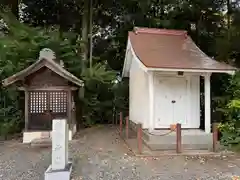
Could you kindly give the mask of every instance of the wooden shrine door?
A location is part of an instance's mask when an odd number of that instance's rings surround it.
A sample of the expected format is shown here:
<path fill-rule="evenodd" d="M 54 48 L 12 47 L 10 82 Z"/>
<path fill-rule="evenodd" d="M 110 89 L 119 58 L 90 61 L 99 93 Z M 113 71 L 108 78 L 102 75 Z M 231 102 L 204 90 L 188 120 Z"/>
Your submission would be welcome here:
<path fill-rule="evenodd" d="M 68 102 L 67 95 L 67 91 L 30 91 L 29 94 L 29 130 L 51 130 L 52 128 L 52 119 L 57 118 L 67 118 L 67 106 Z"/>
<path fill-rule="evenodd" d="M 183 128 L 191 128 L 189 125 L 187 117 L 188 100 L 187 99 L 187 80 L 183 77 L 163 77 L 156 80 L 155 101 L 155 128 L 169 128 L 171 124 L 181 123 Z"/>

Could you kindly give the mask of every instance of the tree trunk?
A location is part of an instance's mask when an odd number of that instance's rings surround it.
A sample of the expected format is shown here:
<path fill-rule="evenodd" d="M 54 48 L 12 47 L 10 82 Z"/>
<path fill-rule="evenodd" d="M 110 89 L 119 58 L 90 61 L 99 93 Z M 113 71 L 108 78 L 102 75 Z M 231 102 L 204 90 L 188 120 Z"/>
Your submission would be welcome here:
<path fill-rule="evenodd" d="M 230 34 L 231 20 L 231 0 L 227 0 L 227 22 L 228 36 L 228 41 L 230 41 Z"/>
<path fill-rule="evenodd" d="M 92 1 L 94 0 L 89 0 L 90 5 L 89 6 L 89 64 L 91 69 L 92 67 L 92 54 L 93 46 L 92 48 L 93 44 L 92 39 L 93 34 L 92 33 L 93 23 L 92 18 L 93 20 L 93 5 Z"/>
<path fill-rule="evenodd" d="M 63 19 L 64 15 L 66 15 L 64 11 L 64 6 L 62 0 L 59 0 L 57 5 L 58 9 L 58 14 L 57 14 L 60 27 L 59 28 L 59 34 L 61 39 L 63 36 L 65 22 L 64 21 L 64 17 Z"/>
<path fill-rule="evenodd" d="M 88 25 L 89 21 L 89 11 L 88 13 L 89 7 L 89 2 L 88 0 L 84 0 L 84 8 L 82 18 L 82 39 L 83 43 L 81 51 L 82 55 L 82 72 L 86 69 L 87 65 L 88 53 L 88 37 L 89 23 Z"/>
<path fill-rule="evenodd" d="M 162 0 L 160 0 L 160 15 L 161 19 L 164 19 L 164 13 L 165 15 L 164 10 L 164 1 Z"/>
<path fill-rule="evenodd" d="M 19 0 L 12 0 L 11 3 L 11 10 L 14 15 L 15 15 L 18 20 L 19 18 Z"/>

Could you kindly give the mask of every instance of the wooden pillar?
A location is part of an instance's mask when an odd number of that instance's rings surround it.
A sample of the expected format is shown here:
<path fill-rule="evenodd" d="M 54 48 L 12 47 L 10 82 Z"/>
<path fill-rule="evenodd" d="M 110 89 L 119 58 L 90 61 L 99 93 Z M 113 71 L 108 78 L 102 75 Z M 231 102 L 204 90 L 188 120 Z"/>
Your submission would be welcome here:
<path fill-rule="evenodd" d="M 211 74 L 208 74 L 204 76 L 204 93 L 205 101 L 204 99 L 205 103 L 204 103 L 205 105 L 205 132 L 207 133 L 211 133 L 211 87 L 210 80 Z"/>
<path fill-rule="evenodd" d="M 143 124 L 139 123 L 137 125 L 137 138 L 138 150 L 139 154 L 142 154 L 142 125 Z"/>
<path fill-rule="evenodd" d="M 25 90 L 24 93 L 25 91 L 25 114 L 24 112 L 25 116 L 25 131 L 28 131 L 29 125 L 29 91 Z"/>
<path fill-rule="evenodd" d="M 153 72 L 148 72 L 148 78 L 149 94 L 149 124 L 150 122 L 149 127 L 149 132 L 152 132 L 154 128 L 154 109 L 153 111 L 154 107 L 153 109 L 154 105 L 154 89 L 153 76 Z"/>
<path fill-rule="evenodd" d="M 212 124 L 212 128 L 213 134 L 212 132 L 213 138 L 213 152 L 216 152 L 217 150 L 218 135 L 218 123 L 214 123 Z"/>
<path fill-rule="evenodd" d="M 71 90 L 68 90 L 67 93 L 67 107 L 68 105 L 67 109 L 67 113 L 68 121 L 67 120 L 69 130 L 72 130 L 72 94 Z"/>
<path fill-rule="evenodd" d="M 120 123 L 119 121 L 120 128 L 119 126 L 120 136 L 122 135 L 122 131 L 123 119 L 122 120 L 123 117 L 122 112 L 120 112 L 119 117 Z"/>
<path fill-rule="evenodd" d="M 178 123 L 176 126 L 176 151 L 177 153 L 181 153 L 182 151 L 182 143 L 181 128 L 181 124 Z"/>
<path fill-rule="evenodd" d="M 126 139 L 128 139 L 129 135 L 129 117 L 128 116 L 125 118 L 126 122 Z"/>

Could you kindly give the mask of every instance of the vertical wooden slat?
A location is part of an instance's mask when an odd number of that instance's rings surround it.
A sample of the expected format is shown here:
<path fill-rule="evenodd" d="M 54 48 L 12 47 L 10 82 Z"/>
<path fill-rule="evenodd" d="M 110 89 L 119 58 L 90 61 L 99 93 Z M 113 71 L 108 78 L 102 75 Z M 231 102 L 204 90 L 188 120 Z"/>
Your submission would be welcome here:
<path fill-rule="evenodd" d="M 47 108 L 46 107 L 47 111 L 48 111 L 52 110 L 53 112 L 53 107 L 51 110 L 51 107 L 52 101 L 49 100 L 53 97 L 50 98 L 51 95 L 52 97 L 52 92 L 47 92 L 46 100 L 46 104 Z"/>
<path fill-rule="evenodd" d="M 28 131 L 28 127 L 30 126 L 28 126 L 29 122 L 29 113 L 30 109 L 29 104 L 31 105 L 29 102 L 29 91 L 25 90 L 24 93 L 25 91 L 25 131 Z"/>
<path fill-rule="evenodd" d="M 125 118 L 126 122 L 126 139 L 128 139 L 129 135 L 129 117 L 128 116 Z"/>
<path fill-rule="evenodd" d="M 119 126 L 120 135 L 122 135 L 122 129 L 123 121 L 122 116 L 123 118 L 122 113 L 121 111 L 119 115 L 119 119 L 120 123 L 119 121 L 120 128 Z"/>
<path fill-rule="evenodd" d="M 142 124 L 140 123 L 138 124 L 137 125 L 137 138 L 138 150 L 139 154 L 142 154 Z"/>
<path fill-rule="evenodd" d="M 49 113 L 48 117 L 49 115 L 49 117 L 47 121 L 49 121 L 47 123 L 49 127 L 52 127 L 52 123 L 53 117 L 52 115 L 53 111 L 53 107 L 52 109 L 50 108 L 51 106 L 52 101 L 51 103 L 50 100 L 51 98 L 49 97 L 53 94 L 50 94 L 53 92 L 47 92 L 46 103 L 47 109 L 46 107 L 47 111 L 46 109 L 47 113 Z M 52 110 L 52 112 L 49 111 Z"/>
<path fill-rule="evenodd" d="M 213 131 L 212 129 L 213 133 L 212 132 L 213 135 L 213 152 L 216 152 L 217 150 L 218 135 L 218 123 L 213 123 L 212 126 Z"/>
<path fill-rule="evenodd" d="M 37 114 L 40 114 L 40 101 L 39 103 L 40 99 L 40 92 L 37 92 L 37 104 L 36 102 L 37 106 Z"/>
<path fill-rule="evenodd" d="M 181 153 L 182 151 L 182 144 L 181 129 L 181 124 L 178 123 L 176 126 L 176 151 L 177 153 Z"/>

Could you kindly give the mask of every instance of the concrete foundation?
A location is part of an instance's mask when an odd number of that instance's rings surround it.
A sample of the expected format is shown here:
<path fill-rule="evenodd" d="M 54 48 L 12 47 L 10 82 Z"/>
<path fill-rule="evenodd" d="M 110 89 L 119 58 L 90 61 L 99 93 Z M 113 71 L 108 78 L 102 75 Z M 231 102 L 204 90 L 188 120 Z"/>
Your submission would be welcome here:
<path fill-rule="evenodd" d="M 51 166 L 51 164 L 48 168 L 45 173 L 45 177 L 44 180 L 70 180 L 71 176 L 72 168 L 72 163 L 69 162 L 64 170 L 52 170 Z"/>
<path fill-rule="evenodd" d="M 176 148 L 176 132 L 167 133 L 171 130 L 154 130 L 154 132 L 149 133 L 148 130 L 143 130 L 143 138 L 144 142 L 150 149 L 155 150 L 175 150 Z M 211 150 L 213 141 L 212 140 L 212 133 L 206 133 L 202 130 L 198 129 L 192 129 L 190 130 L 182 130 L 182 148 L 186 150 Z"/>

